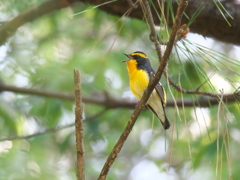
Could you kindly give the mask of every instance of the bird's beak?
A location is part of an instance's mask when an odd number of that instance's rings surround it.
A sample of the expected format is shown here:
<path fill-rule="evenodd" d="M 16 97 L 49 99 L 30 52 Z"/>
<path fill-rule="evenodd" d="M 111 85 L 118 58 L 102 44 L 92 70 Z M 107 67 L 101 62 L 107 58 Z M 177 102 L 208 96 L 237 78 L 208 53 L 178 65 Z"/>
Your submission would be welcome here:
<path fill-rule="evenodd" d="M 123 53 L 125 55 L 130 59 L 126 60 L 121 61 L 123 62 L 126 62 L 134 58 L 129 54 Z"/>

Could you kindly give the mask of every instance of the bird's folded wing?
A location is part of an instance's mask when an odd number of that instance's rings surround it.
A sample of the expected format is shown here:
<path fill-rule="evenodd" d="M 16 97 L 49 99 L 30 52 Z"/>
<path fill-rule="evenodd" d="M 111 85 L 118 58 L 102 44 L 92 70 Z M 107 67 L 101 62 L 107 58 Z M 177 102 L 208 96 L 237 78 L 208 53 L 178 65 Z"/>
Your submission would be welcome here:
<path fill-rule="evenodd" d="M 165 107 L 166 103 L 166 97 L 165 90 L 164 89 L 160 83 L 158 83 L 155 87 L 156 92 L 158 93 L 160 97 L 164 107 Z"/>

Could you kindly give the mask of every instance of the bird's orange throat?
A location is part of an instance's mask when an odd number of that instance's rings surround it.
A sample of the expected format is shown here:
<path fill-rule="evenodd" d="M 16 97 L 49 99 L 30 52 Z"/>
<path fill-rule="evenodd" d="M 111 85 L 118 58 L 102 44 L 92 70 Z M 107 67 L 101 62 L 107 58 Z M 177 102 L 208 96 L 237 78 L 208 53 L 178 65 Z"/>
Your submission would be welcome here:
<path fill-rule="evenodd" d="M 143 93 L 147 86 L 149 81 L 149 77 L 148 76 L 147 71 L 140 69 L 137 68 L 137 61 L 133 60 L 129 60 L 128 62 L 127 60 L 127 67 L 129 75 L 130 81 L 130 88 L 133 94 L 139 99 L 140 99 Z"/>
<path fill-rule="evenodd" d="M 133 60 L 130 60 L 125 63 L 127 63 L 127 67 L 130 78 L 131 76 L 132 75 L 136 72 L 137 68 L 137 61 Z"/>

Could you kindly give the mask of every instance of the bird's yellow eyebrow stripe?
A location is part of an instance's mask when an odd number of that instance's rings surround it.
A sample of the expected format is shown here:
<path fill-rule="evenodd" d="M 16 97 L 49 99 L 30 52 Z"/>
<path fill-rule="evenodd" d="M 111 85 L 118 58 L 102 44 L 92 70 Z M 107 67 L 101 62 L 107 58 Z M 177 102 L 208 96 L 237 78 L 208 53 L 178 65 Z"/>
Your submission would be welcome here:
<path fill-rule="evenodd" d="M 149 58 L 147 56 L 141 53 L 133 53 L 131 54 L 132 56 L 137 55 L 143 58 Z"/>

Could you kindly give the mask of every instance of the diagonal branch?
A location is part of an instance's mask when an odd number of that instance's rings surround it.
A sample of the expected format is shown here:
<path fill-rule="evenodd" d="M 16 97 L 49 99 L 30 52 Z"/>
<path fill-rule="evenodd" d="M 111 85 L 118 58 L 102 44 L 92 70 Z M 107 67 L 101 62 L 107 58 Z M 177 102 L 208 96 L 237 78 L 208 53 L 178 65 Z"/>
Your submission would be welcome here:
<path fill-rule="evenodd" d="M 149 84 L 142 97 L 136 109 L 132 115 L 124 131 L 120 137 L 118 141 L 114 147 L 103 167 L 100 175 L 98 179 L 99 180 L 105 180 L 109 171 L 110 168 L 115 160 L 121 149 L 132 129 L 137 119 L 144 107 L 154 88 L 159 81 L 167 64 L 169 57 L 173 47 L 174 42 L 178 28 L 180 25 L 183 12 L 187 4 L 187 0 L 180 0 L 176 15 L 175 20 L 169 42 L 167 46 L 166 50 L 162 59 L 159 67 L 155 77 L 153 79 Z M 150 8 L 148 2 L 148 0 L 143 0 L 143 1 L 145 8 Z"/>
<path fill-rule="evenodd" d="M 50 133 L 56 133 L 54 132 L 59 131 L 67 128 L 72 127 L 75 125 L 75 122 L 72 123 L 58 127 L 53 128 L 49 128 L 44 130 L 43 131 L 34 133 L 29 135 L 19 136 L 8 137 L 0 138 L 0 142 L 5 141 L 11 141 L 15 140 L 28 139 L 33 138 L 38 136 L 43 135 Z M 96 119 L 96 118 L 101 116 L 109 109 L 103 109 L 103 110 L 91 116 L 84 119 L 84 122 Z"/>
<path fill-rule="evenodd" d="M 47 14 L 53 11 L 68 7 L 76 1 L 74 0 L 46 0 L 46 1 L 23 12 L 13 19 L 12 20 L 5 23 L 1 26 L 0 27 L 0 35 L 1 33 L 0 40 L 0 45 L 4 44 L 7 39 L 8 38 L 12 36 L 19 27 L 26 23 L 31 22 L 42 16 Z"/>

